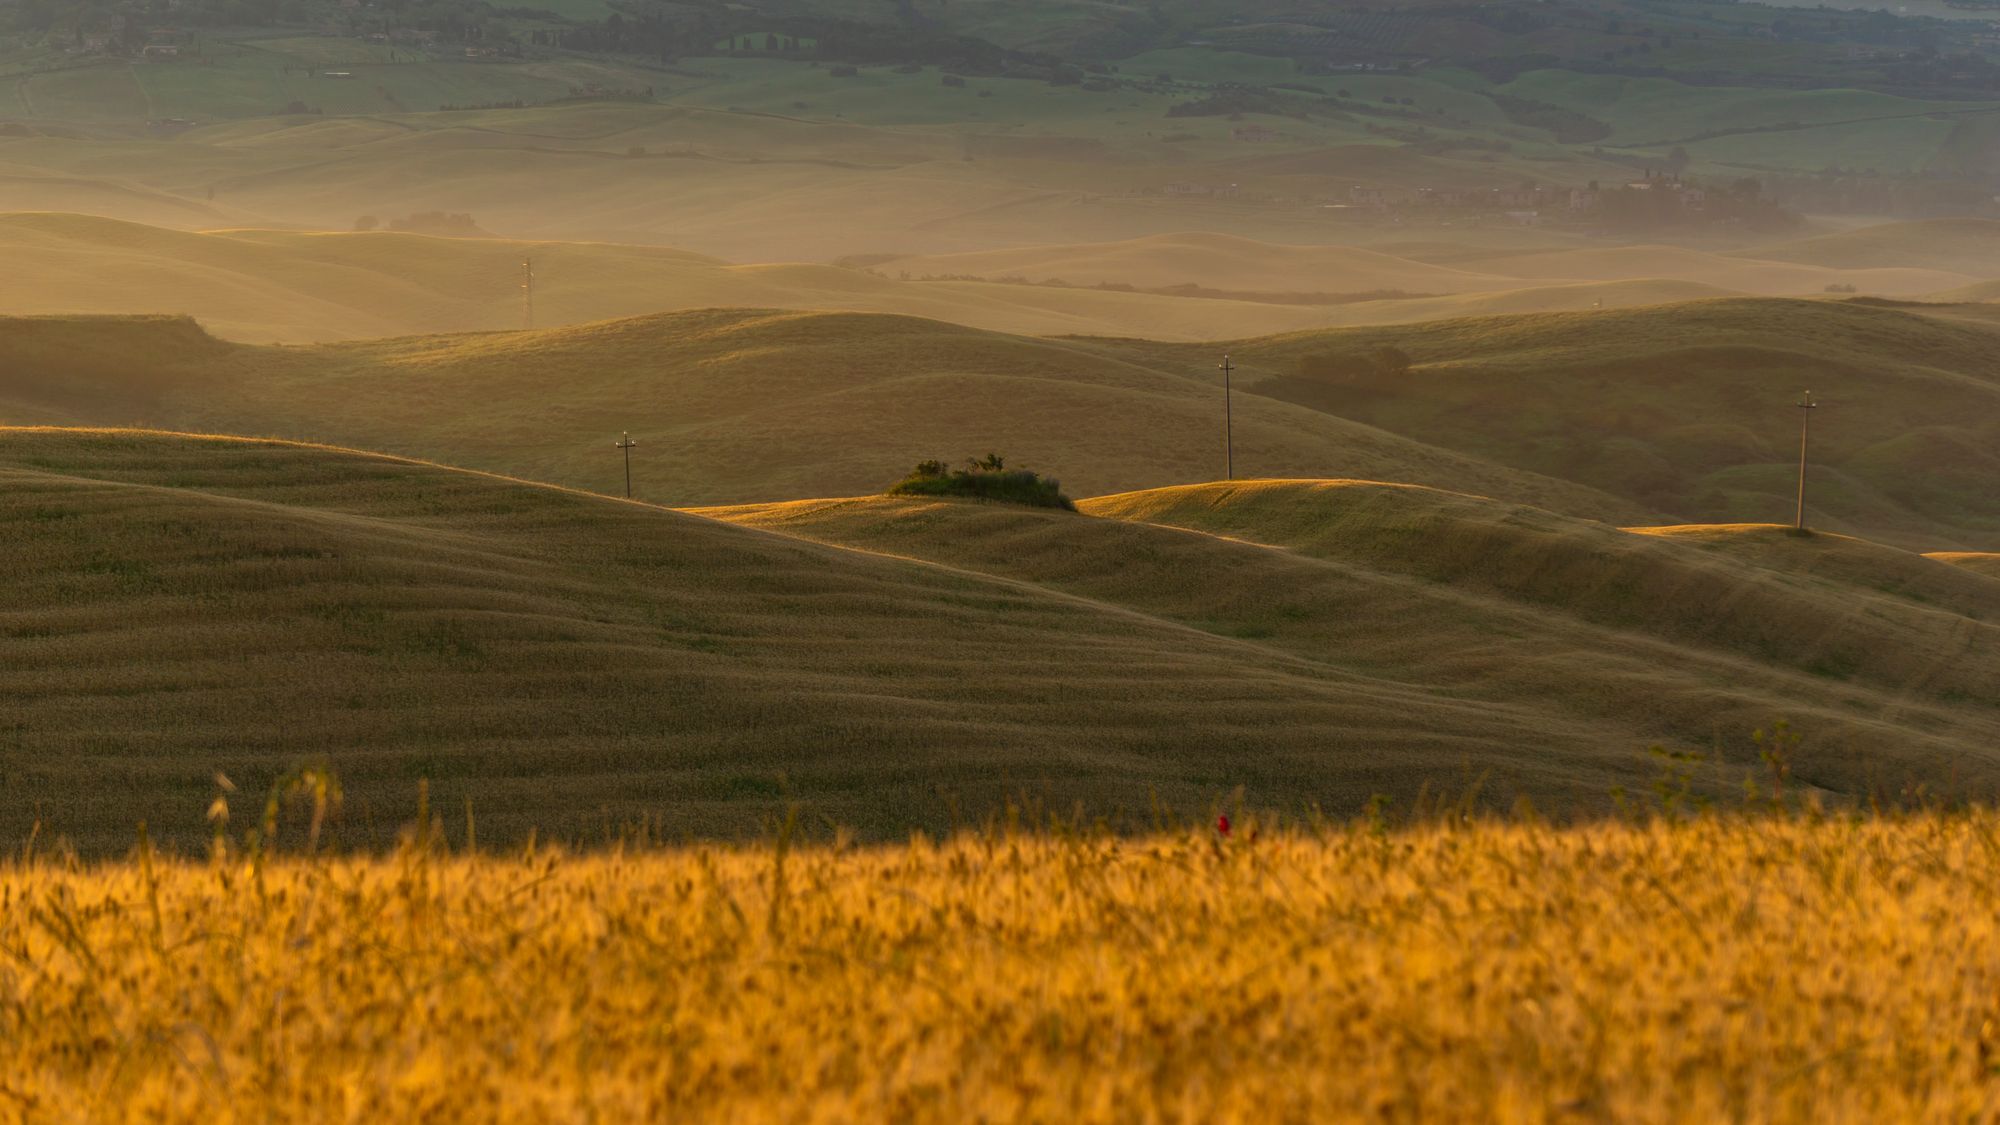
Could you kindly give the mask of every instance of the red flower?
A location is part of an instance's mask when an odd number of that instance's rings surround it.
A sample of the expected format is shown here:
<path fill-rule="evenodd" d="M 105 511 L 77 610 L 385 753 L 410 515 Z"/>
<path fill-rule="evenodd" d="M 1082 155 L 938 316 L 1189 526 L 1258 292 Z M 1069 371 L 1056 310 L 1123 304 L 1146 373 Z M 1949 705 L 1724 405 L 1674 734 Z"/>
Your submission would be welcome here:
<path fill-rule="evenodd" d="M 1231 830 L 1231 824 L 1227 814 L 1218 816 L 1217 829 L 1220 835 L 1224 837 L 1228 837 Z"/>

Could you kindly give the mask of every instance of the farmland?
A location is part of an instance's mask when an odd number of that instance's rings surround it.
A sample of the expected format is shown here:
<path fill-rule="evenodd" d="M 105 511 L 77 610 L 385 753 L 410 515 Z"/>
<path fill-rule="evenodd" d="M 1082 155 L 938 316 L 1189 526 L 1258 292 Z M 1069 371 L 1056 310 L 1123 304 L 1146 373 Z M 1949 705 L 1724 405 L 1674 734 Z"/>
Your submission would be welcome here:
<path fill-rule="evenodd" d="M 307 858 L 309 793 L 266 838 L 282 855 L 231 848 L 209 864 L 150 856 L 83 869 L 42 861 L 0 867 L 3 1032 L 0 1095 L 29 1118 L 81 1110 L 96 1118 L 543 1120 L 554 1118 L 730 1120 L 1294 1120 L 1363 1113 L 1381 1119 L 1885 1121 L 1991 1116 L 1996 940 L 1990 861 L 2000 829 L 1991 811 L 1868 819 L 1742 816 L 1587 825 L 1338 822 L 1283 829 L 1238 812 L 1232 835 L 1186 830 L 1128 839 L 1005 829 L 876 848 L 798 839 L 779 826 L 767 844 L 571 855 L 545 849 L 468 855 L 471 819 L 413 819 L 409 844 L 386 858 Z M 256 802 L 230 801 L 229 841 Z"/>

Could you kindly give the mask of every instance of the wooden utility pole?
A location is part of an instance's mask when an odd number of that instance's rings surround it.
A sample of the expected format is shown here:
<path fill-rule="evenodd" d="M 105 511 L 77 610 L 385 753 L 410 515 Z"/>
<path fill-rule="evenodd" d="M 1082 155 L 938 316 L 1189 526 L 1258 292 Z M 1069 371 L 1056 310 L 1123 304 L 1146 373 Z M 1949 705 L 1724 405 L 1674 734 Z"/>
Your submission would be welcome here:
<path fill-rule="evenodd" d="M 532 330 L 534 326 L 534 315 L 533 294 L 534 276 L 530 259 L 524 257 L 522 264 L 522 275 L 520 286 L 523 296 L 524 329 Z"/>
<path fill-rule="evenodd" d="M 1234 369 L 1230 356 L 1226 354 L 1224 360 L 1217 368 L 1224 373 L 1225 389 L 1225 480 L 1233 480 L 1233 413 L 1231 377 Z"/>
<path fill-rule="evenodd" d="M 627 499 L 631 499 L 633 494 L 631 468 L 631 449 L 635 447 L 637 443 L 631 439 L 628 432 L 622 435 L 621 439 L 618 443 L 614 443 L 614 447 L 621 449 L 624 454 L 625 480 L 625 494 Z"/>
<path fill-rule="evenodd" d="M 1809 389 L 1796 405 L 1801 411 L 1802 421 L 1795 530 L 1800 531 L 1805 530 L 1804 520 L 1810 412 L 1819 406 Z"/>

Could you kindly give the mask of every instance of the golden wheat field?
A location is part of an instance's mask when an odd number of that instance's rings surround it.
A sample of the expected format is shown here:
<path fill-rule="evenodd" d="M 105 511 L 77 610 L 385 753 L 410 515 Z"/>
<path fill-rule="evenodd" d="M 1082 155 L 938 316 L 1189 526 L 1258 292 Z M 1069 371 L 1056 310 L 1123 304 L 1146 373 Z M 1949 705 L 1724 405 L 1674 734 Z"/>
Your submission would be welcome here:
<path fill-rule="evenodd" d="M 800 846 L 781 828 L 764 845 L 629 849 L 580 857 L 528 847 L 505 857 L 446 851 L 436 822 L 381 859 L 311 857 L 300 825 L 285 828 L 286 859 L 222 846 L 206 863 L 158 858 L 145 848 L 104 867 L 29 858 L 0 871 L 0 1104 L 15 1120 L 1038 1121 L 1972 1121 L 2000 1112 L 1993 1051 L 2000 1048 L 2000 812 L 1980 811 L 1849 818 L 1787 813 L 1633 819 L 1567 828 L 1444 817 L 1406 828 L 1369 818 L 1346 824 L 1185 829 L 1144 837 L 1002 829 L 860 849 L 835 838 Z"/>

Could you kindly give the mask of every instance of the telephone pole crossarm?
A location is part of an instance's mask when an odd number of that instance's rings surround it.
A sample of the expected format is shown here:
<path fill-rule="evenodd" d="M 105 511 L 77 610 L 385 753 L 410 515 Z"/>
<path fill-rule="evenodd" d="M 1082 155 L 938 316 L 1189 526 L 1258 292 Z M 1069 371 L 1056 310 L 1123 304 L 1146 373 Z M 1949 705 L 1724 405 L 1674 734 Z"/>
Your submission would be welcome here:
<path fill-rule="evenodd" d="M 614 447 L 620 449 L 624 455 L 625 483 L 625 495 L 627 499 L 631 499 L 633 495 L 631 468 L 631 451 L 638 443 L 630 438 L 629 432 L 622 434 L 621 441 L 614 443 Z"/>

